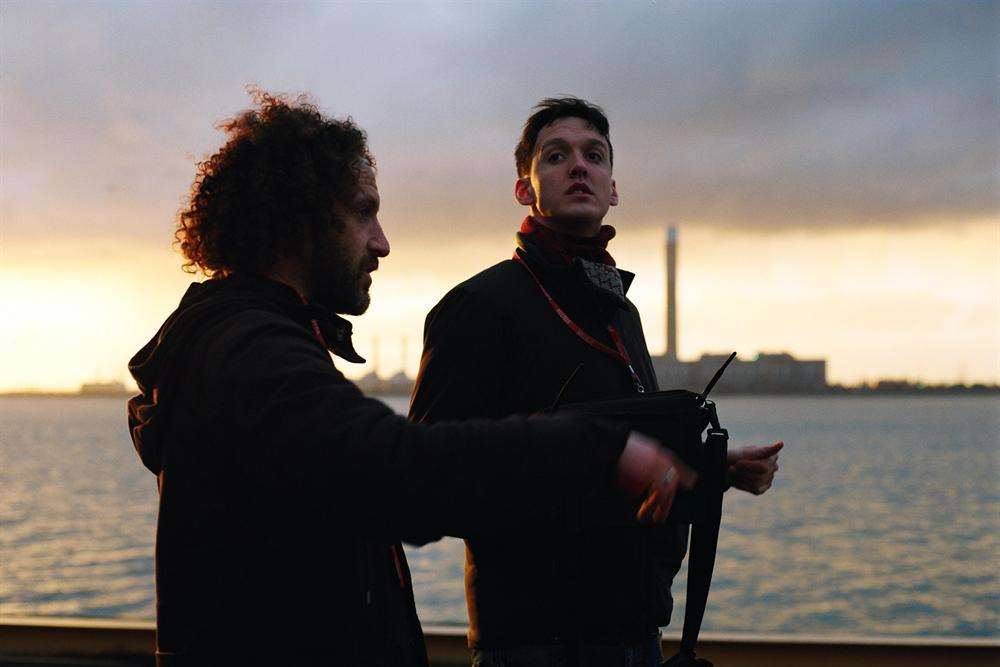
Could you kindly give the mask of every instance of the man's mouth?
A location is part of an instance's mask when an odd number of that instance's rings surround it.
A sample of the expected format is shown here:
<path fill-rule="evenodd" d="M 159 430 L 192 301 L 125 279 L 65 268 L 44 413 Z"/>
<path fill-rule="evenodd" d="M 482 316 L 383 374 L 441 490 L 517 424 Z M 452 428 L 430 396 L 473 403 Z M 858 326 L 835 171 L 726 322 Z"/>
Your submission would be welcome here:
<path fill-rule="evenodd" d="M 575 183 L 564 193 L 568 195 L 581 194 L 593 195 L 592 190 L 586 185 L 582 183 Z"/>
<path fill-rule="evenodd" d="M 359 277 L 362 282 L 366 284 L 366 290 L 368 285 L 372 285 L 373 280 L 371 273 L 375 272 L 378 268 L 378 264 L 377 260 L 375 262 L 362 266 L 362 270 Z"/>

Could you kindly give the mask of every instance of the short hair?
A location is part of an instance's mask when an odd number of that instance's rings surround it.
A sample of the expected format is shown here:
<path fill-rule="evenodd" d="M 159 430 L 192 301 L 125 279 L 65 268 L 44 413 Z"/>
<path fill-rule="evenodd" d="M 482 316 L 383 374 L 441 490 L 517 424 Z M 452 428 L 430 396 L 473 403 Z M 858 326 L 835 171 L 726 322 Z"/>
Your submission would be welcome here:
<path fill-rule="evenodd" d="M 599 132 L 607 141 L 609 150 L 609 165 L 613 165 L 613 150 L 609 134 L 609 122 L 602 108 L 577 97 L 545 98 L 534 107 L 535 111 L 525 122 L 520 140 L 515 149 L 515 160 L 518 178 L 529 175 L 533 153 L 539 132 L 546 126 L 561 118 L 577 117 L 585 120 Z"/>
<path fill-rule="evenodd" d="M 285 252 L 293 252 L 325 226 L 337 225 L 332 213 L 335 203 L 349 203 L 358 191 L 359 160 L 374 166 L 365 134 L 349 117 L 343 121 L 324 117 L 305 94 L 292 99 L 249 87 L 254 106 L 217 125 L 229 138 L 217 152 L 199 163 L 186 206 L 180 212 L 174 239 L 186 261 L 184 271 L 200 271 L 207 276 L 267 272 Z"/>

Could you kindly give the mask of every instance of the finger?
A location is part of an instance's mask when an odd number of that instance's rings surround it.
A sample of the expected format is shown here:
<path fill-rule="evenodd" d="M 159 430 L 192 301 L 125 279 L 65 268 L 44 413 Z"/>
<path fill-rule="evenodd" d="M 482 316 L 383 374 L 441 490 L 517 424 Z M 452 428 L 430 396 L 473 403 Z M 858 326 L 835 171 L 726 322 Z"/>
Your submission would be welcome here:
<path fill-rule="evenodd" d="M 769 472 L 765 473 L 738 473 L 732 476 L 734 483 L 738 482 L 752 486 L 755 486 L 773 480 L 773 473 Z"/>
<path fill-rule="evenodd" d="M 760 495 L 769 489 L 772 485 L 773 481 L 773 477 L 748 477 L 744 476 L 739 478 L 734 481 L 733 485 L 740 489 L 756 495 Z"/>
<path fill-rule="evenodd" d="M 666 519 L 680 483 L 678 467 L 671 466 L 652 490 L 640 509 L 641 519 L 649 519 L 656 523 L 661 523 Z"/>
<path fill-rule="evenodd" d="M 773 469 L 773 464 L 771 464 L 767 461 L 755 461 L 745 460 L 737 462 L 734 466 L 739 472 L 743 472 L 751 474 L 765 474 Z"/>
<path fill-rule="evenodd" d="M 746 459 L 733 463 L 732 466 L 738 469 L 762 469 L 772 470 L 777 467 L 778 457 L 774 456 L 766 459 L 760 459 L 754 460 Z"/>
<path fill-rule="evenodd" d="M 752 477 L 749 481 L 753 484 L 757 485 L 766 484 L 770 485 L 773 481 L 774 475 L 770 471 L 769 473 Z"/>
<path fill-rule="evenodd" d="M 663 510 L 662 505 L 662 494 L 658 491 L 653 491 L 644 501 L 637 514 L 638 519 L 641 523 L 656 522 L 658 523 L 665 519 L 666 514 Z"/>
<path fill-rule="evenodd" d="M 773 475 L 764 475 L 760 476 L 744 475 L 738 474 L 731 478 L 731 485 L 739 489 L 756 494 L 762 493 L 761 489 L 769 488 L 773 482 Z"/>
<path fill-rule="evenodd" d="M 649 494 L 643 502 L 637 512 L 637 520 L 641 523 L 647 523 L 651 518 L 652 520 L 653 513 L 656 507 L 655 494 Z"/>
<path fill-rule="evenodd" d="M 679 484 L 673 482 L 664 493 L 659 494 L 657 508 L 652 517 L 655 522 L 660 523 L 666 519 L 669 514 Z"/>
<path fill-rule="evenodd" d="M 652 505 L 651 500 L 648 495 L 642 502 L 637 512 L 637 517 L 640 521 L 644 521 L 650 514 L 652 510 Z"/>
<path fill-rule="evenodd" d="M 784 447 L 784 443 L 779 441 L 770 445 L 749 447 L 744 449 L 744 454 L 740 459 L 765 459 L 775 455 Z"/>
<path fill-rule="evenodd" d="M 751 484 L 741 484 L 739 485 L 733 485 L 738 489 L 756 496 L 762 495 L 770 488 L 770 484 L 765 485 Z"/>
<path fill-rule="evenodd" d="M 727 454 L 727 462 L 731 464 L 741 460 L 763 459 L 777 454 L 783 448 L 784 443 L 779 441 L 767 446 L 747 446 L 730 449 Z"/>

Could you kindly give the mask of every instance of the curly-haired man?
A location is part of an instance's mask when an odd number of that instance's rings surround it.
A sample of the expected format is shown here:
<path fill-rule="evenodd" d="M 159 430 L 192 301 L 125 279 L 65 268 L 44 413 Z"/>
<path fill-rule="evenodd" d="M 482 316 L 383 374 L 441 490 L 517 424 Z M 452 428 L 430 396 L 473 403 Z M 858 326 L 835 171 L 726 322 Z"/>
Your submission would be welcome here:
<path fill-rule="evenodd" d="M 412 424 L 363 394 L 336 369 L 329 352 L 348 362 L 362 362 L 351 343 L 351 326 L 334 313 L 362 314 L 368 306 L 371 275 L 390 248 L 378 218 L 379 192 L 364 133 L 352 121 L 328 119 L 306 100 L 291 100 L 256 92 L 257 106 L 222 125 L 228 141 L 199 167 L 188 206 L 181 212 L 176 238 L 189 268 L 201 270 L 210 279 L 191 285 L 175 311 L 129 365 L 141 392 L 128 403 L 130 433 L 143 463 L 158 477 L 159 507 L 156 542 L 157 654 L 161 665 L 425 665 L 426 658 L 399 536 L 498 530 L 544 514 L 547 521 L 573 523 L 581 498 L 596 488 L 615 484 L 622 493 L 647 494 L 639 513 L 654 519 L 665 514 L 685 470 L 651 441 L 614 425 L 571 419 L 510 419 L 425 426 Z"/>

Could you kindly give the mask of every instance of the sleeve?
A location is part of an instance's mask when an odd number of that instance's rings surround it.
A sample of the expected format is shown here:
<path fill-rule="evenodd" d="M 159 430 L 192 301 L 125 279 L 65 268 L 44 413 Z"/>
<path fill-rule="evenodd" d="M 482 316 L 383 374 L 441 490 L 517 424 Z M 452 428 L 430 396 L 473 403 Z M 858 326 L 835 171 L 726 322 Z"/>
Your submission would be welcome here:
<path fill-rule="evenodd" d="M 435 423 L 446 420 L 504 417 L 516 411 L 517 397 L 510 394 L 518 384 L 509 380 L 518 370 L 516 356 L 511 351 L 517 340 L 507 322 L 503 310 L 486 293 L 459 286 L 447 294 L 430 312 L 425 321 L 424 348 L 411 402 L 410 419 L 422 423 Z M 634 523 L 636 505 L 633 499 L 623 498 L 607 484 L 602 488 L 594 487 L 570 508 L 559 508 L 548 514 L 539 509 L 533 516 L 534 522 L 522 521 L 521 526 L 546 531 L 564 530 L 574 532 L 591 525 L 608 526 Z M 458 536 L 467 537 L 491 532 L 488 526 L 482 525 Z M 429 541 L 426 537 L 412 536 L 407 540 L 418 544 Z"/>
<path fill-rule="evenodd" d="M 409 423 L 378 401 L 367 398 L 333 366 L 328 355 L 294 322 L 280 320 L 250 323 L 236 336 L 237 342 L 217 351 L 222 361 L 214 390 L 225 393 L 223 417 L 245 443 L 234 469 L 251 483 L 276 488 L 297 498 L 326 525 L 345 525 L 362 534 L 397 537 L 408 534 L 465 534 L 472 528 L 505 530 L 543 511 L 570 507 L 593 487 L 607 488 L 628 433 L 624 428 L 582 420 L 546 418 L 512 418 L 500 421 L 441 422 L 433 425 Z"/>
<path fill-rule="evenodd" d="M 482 294 L 469 292 L 460 287 L 452 290 L 430 311 L 425 320 L 424 343 L 419 370 L 412 395 L 409 416 L 414 422 L 432 422 L 479 417 L 503 417 L 509 414 L 509 401 L 505 395 L 506 376 L 512 370 L 509 351 L 510 339 L 498 308 Z"/>

